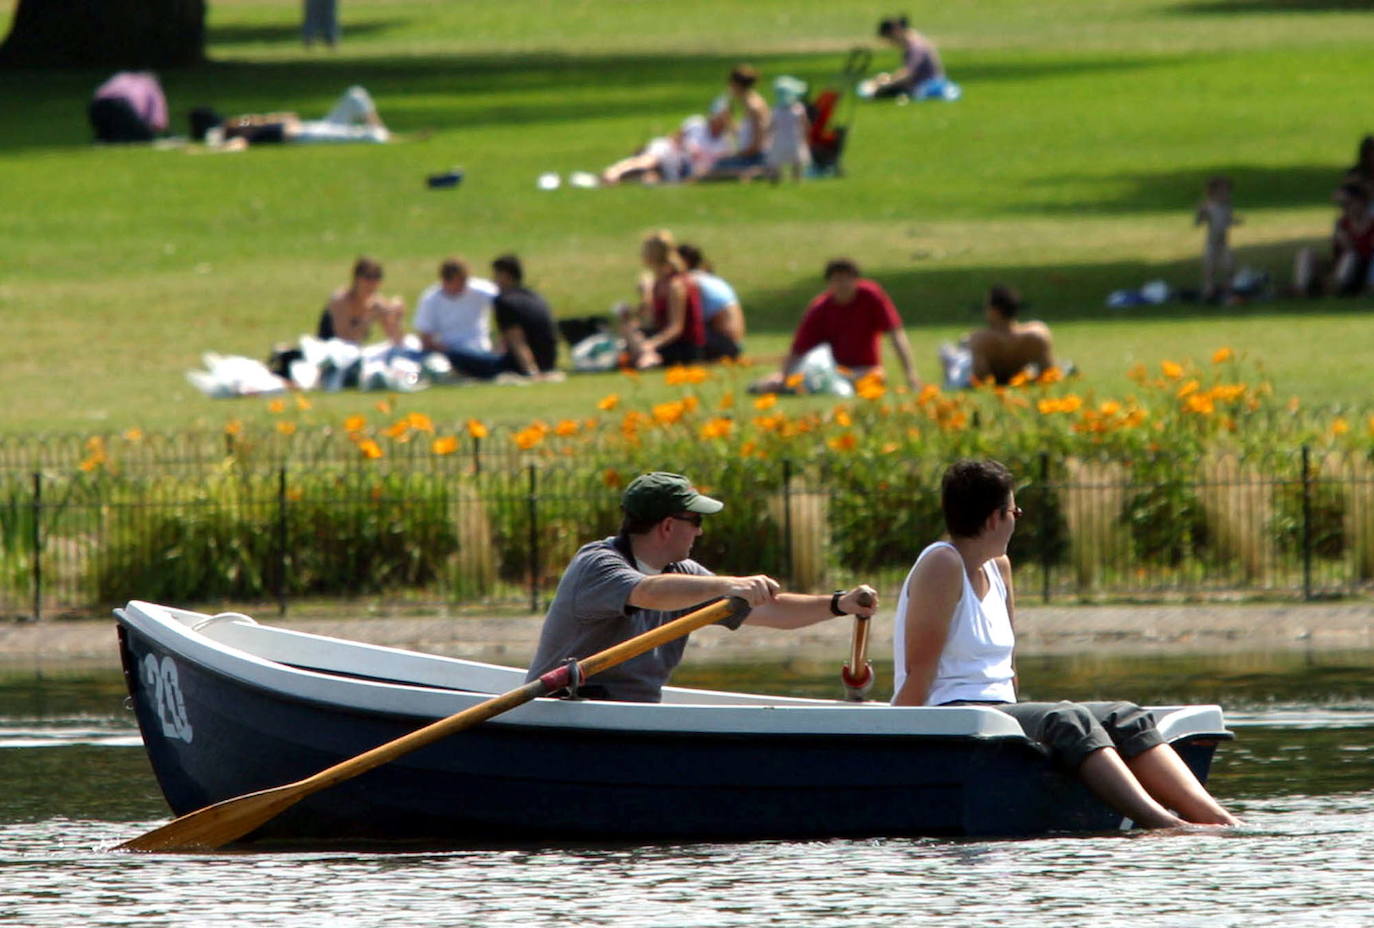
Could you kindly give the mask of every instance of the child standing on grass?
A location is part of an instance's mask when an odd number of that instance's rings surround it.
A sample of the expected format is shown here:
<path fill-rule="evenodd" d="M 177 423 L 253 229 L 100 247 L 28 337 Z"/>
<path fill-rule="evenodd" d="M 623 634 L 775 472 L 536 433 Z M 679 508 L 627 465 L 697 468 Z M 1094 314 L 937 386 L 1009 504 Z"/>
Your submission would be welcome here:
<path fill-rule="evenodd" d="M 1229 245 L 1229 228 L 1240 223 L 1240 219 L 1233 213 L 1231 199 L 1232 186 L 1229 177 L 1213 176 L 1204 187 L 1204 199 L 1195 212 L 1195 226 L 1207 225 L 1203 256 L 1203 299 L 1207 301 L 1221 301 L 1229 295 L 1234 263 L 1233 254 Z"/>
<path fill-rule="evenodd" d="M 806 91 L 806 85 L 798 79 L 781 75 L 774 81 L 775 105 L 772 112 L 772 136 L 767 154 L 767 163 L 770 175 L 776 182 L 786 168 L 794 181 L 800 181 L 810 163 L 808 140 L 810 126 L 805 107 L 801 100 Z"/>

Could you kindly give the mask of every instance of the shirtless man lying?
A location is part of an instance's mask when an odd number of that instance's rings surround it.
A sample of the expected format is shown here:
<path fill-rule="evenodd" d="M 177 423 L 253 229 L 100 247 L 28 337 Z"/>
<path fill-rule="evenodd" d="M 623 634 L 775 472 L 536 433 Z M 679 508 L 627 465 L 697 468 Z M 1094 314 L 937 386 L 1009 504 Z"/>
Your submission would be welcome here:
<path fill-rule="evenodd" d="M 962 388 L 990 378 L 1005 386 L 1016 374 L 1028 369 L 1039 372 L 1054 366 L 1051 335 L 1048 326 L 1039 321 L 1018 322 L 1016 318 L 1022 305 L 1018 293 L 1007 287 L 999 285 L 990 288 L 984 306 L 988 327 L 971 332 L 957 349 L 948 345 L 941 348 L 941 360 L 944 367 L 946 386 L 950 388 Z"/>

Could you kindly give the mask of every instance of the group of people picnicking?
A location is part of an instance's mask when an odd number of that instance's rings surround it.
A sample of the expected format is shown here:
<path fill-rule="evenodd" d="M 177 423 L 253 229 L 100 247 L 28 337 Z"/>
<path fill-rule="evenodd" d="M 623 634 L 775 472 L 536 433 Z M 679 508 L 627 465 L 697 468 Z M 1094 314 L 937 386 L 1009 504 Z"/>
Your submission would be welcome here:
<path fill-rule="evenodd" d="M 1014 476 L 996 460 L 960 460 L 947 469 L 940 492 L 948 538 L 930 544 L 918 555 L 898 595 L 894 634 L 894 706 L 985 706 L 1013 717 L 1029 738 L 1041 743 L 1060 769 L 1081 779 L 1101 800 L 1144 828 L 1218 827 L 1240 825 L 1207 791 L 1160 733 L 1152 713 L 1130 702 L 1018 702 L 1012 573 L 1006 547 L 1023 512 L 1016 502 Z M 879 606 L 874 588 L 863 583 L 828 595 L 790 594 L 771 576 L 717 576 L 690 556 L 695 540 L 705 532 L 705 521 L 726 504 L 699 491 L 682 475 L 656 471 L 636 477 L 622 492 L 622 523 L 616 535 L 583 545 L 567 566 L 546 615 L 526 680 L 536 680 L 573 657 L 596 653 L 651 630 L 720 597 L 739 597 L 751 610 L 722 621 L 731 631 L 745 625 L 797 630 L 847 614 L 872 615 Z M 655 703 L 686 648 L 686 638 L 680 638 L 602 672 L 567 695 L 573 698 Z"/>
<path fill-rule="evenodd" d="M 412 322 L 414 336 L 406 336 L 404 300 L 381 293 L 383 266 L 373 258 L 361 257 L 354 262 L 350 283 L 332 293 L 319 319 L 318 337 L 365 346 L 376 327 L 390 344 L 389 353 L 419 362 L 432 353 L 444 356 L 454 374 L 477 380 L 522 378 L 529 381 L 558 379 L 558 328 L 549 304 L 525 283 L 523 265 L 516 255 L 504 255 L 491 262 L 491 280 L 474 275 L 462 259 L 449 257 L 439 264 L 438 281 L 421 293 Z M 645 237 L 639 250 L 643 268 L 632 301 L 618 304 L 614 311 L 619 365 L 638 370 L 741 358 L 746 331 L 745 315 L 733 286 L 715 272 L 700 246 L 675 242 L 670 232 L 659 230 Z M 896 355 L 906 384 L 914 390 L 922 385 L 899 311 L 881 283 L 863 277 L 855 261 L 838 257 L 825 264 L 823 290 L 806 306 L 780 369 L 750 385 L 754 392 L 798 392 L 794 376 L 811 353 L 823 348 L 837 375 L 849 383 L 883 369 L 882 346 L 885 338 Z M 986 300 L 986 327 L 971 332 L 958 348 L 947 346 L 941 351 L 946 386 L 965 387 L 983 379 L 1005 384 L 1022 370 L 1035 373 L 1055 366 L 1051 335 L 1044 323 L 1019 321 L 1020 297 L 1008 287 L 991 287 Z"/>

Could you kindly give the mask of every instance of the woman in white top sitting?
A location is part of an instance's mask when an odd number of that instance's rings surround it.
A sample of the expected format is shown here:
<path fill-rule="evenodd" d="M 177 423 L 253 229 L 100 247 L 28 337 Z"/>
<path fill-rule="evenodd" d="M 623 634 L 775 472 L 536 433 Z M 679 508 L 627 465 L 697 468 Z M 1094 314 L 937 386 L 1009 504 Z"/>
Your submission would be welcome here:
<path fill-rule="evenodd" d="M 1016 718 L 1028 736 L 1046 746 L 1058 764 L 1079 776 L 1100 798 L 1137 824 L 1150 829 L 1188 824 L 1233 825 L 1239 822 L 1212 798 L 1175 751 L 1161 737 L 1149 712 L 1129 703 L 1017 703 L 1014 652 L 1012 576 L 1006 548 L 1022 510 L 1015 505 L 1013 475 L 997 461 L 961 460 L 950 466 L 942 481 L 942 506 L 950 539 L 929 545 L 918 558 L 900 592 L 894 635 L 895 705 L 990 705 Z"/>

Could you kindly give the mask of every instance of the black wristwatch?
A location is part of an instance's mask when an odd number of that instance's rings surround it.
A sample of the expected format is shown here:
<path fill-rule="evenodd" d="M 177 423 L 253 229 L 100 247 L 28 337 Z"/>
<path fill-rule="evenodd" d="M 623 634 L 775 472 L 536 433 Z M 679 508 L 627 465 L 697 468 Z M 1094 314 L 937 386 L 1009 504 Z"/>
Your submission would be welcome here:
<path fill-rule="evenodd" d="M 846 594 L 847 590 L 836 590 L 832 595 L 830 602 L 830 609 L 833 615 L 838 616 L 843 616 L 848 614 L 840 608 L 840 598 Z"/>

